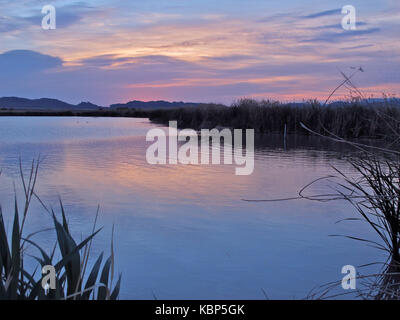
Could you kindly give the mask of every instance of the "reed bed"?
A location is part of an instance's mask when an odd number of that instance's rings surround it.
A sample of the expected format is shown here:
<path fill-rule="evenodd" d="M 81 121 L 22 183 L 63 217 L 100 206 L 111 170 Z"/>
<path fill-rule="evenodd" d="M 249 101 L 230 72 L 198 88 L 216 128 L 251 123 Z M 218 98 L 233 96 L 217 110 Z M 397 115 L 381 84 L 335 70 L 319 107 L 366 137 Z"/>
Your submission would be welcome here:
<path fill-rule="evenodd" d="M 154 110 L 148 114 L 150 120 L 167 125 L 168 121 L 177 120 L 179 128 L 206 129 L 225 127 L 239 129 L 252 128 L 257 133 L 284 133 L 286 126 L 287 134 L 311 134 L 302 128 L 301 123 L 305 124 L 317 133 L 322 134 L 329 132 L 344 138 L 387 138 L 393 136 L 393 130 L 397 131 L 399 127 L 400 113 L 400 105 L 397 100 L 388 99 L 383 102 L 371 102 L 358 100 L 324 105 L 317 101 L 310 101 L 299 104 L 293 103 L 283 103 L 266 100 L 259 101 L 250 99 L 242 99 L 228 107 L 217 105 L 210 105 L 197 108 L 186 108 L 167 110 Z"/>

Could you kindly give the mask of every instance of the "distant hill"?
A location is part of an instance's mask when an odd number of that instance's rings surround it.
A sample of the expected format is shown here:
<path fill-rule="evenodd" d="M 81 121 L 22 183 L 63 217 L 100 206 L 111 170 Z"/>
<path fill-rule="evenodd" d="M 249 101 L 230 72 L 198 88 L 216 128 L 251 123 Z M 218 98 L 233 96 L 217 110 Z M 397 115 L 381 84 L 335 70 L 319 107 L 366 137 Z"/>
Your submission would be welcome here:
<path fill-rule="evenodd" d="M 76 106 L 76 107 L 80 108 L 91 109 L 95 109 L 102 108 L 104 107 L 101 107 L 90 102 L 82 102 L 77 105 Z"/>
<path fill-rule="evenodd" d="M 400 106 L 400 99 L 398 98 L 392 97 L 394 98 L 371 98 L 365 99 L 358 101 L 359 104 L 365 106 L 369 105 L 374 106 L 384 106 L 390 104 L 388 105 L 395 106 Z M 344 105 L 348 102 L 338 101 L 333 101 L 328 104 L 329 106 L 336 107 L 340 107 Z"/>
<path fill-rule="evenodd" d="M 37 110 L 53 111 L 86 110 L 108 109 L 89 102 L 82 102 L 77 105 L 67 103 L 60 100 L 47 98 L 35 99 L 31 99 L 15 97 L 2 97 L 0 100 L 0 109 L 28 110 L 32 110 L 39 111 Z M 127 103 L 111 104 L 110 109 L 144 109 L 148 110 L 157 109 L 164 109 L 186 107 L 197 107 L 206 104 L 200 103 L 172 102 L 164 101 L 152 101 L 148 102 L 138 101 L 134 100 Z"/>
<path fill-rule="evenodd" d="M 190 107 L 197 107 L 206 104 L 200 103 L 193 103 L 179 102 L 157 101 L 152 101 L 146 102 L 134 100 L 124 104 L 118 103 L 120 104 L 114 104 L 110 105 L 111 110 L 112 109 L 166 109 L 173 108 Z"/>
<path fill-rule="evenodd" d="M 15 97 L 2 97 L 0 100 L 0 109 L 5 109 L 28 110 L 55 110 L 59 111 L 64 110 L 97 110 L 102 107 L 96 105 L 89 102 L 82 102 L 78 105 L 74 105 L 55 99 L 44 98 L 38 99 L 30 99 Z"/>

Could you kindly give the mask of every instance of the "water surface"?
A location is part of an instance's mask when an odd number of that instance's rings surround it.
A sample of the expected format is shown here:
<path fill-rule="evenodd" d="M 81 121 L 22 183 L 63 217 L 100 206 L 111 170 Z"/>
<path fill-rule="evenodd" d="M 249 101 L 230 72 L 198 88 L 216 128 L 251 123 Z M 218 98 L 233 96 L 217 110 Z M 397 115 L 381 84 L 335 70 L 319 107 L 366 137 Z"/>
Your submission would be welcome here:
<path fill-rule="evenodd" d="M 92 254 L 94 258 L 104 249 L 109 255 L 112 225 L 115 225 L 116 268 L 123 273 L 121 298 L 126 299 L 207 299 L 264 299 L 263 289 L 271 299 L 302 299 L 315 286 L 340 279 L 342 266 L 350 264 L 356 266 L 386 259 L 380 252 L 356 241 L 329 236 L 333 234 L 353 235 L 375 240 L 375 236 L 367 225 L 357 222 L 335 223 L 341 219 L 358 217 L 355 210 L 343 201 L 323 203 L 303 200 L 261 203 L 249 203 L 241 199 L 266 199 L 294 197 L 303 186 L 316 178 L 333 174 L 332 165 L 346 172 L 352 172 L 342 156 L 349 151 L 314 138 L 289 137 L 285 149 L 281 136 L 265 136 L 256 138 L 255 169 L 251 176 L 235 176 L 234 166 L 190 166 L 178 165 L 152 166 L 146 163 L 145 153 L 149 144 L 145 140 L 146 131 L 156 126 L 145 119 L 106 118 L 0 117 L 0 166 L 3 170 L 0 182 L 0 201 L 10 230 L 13 208 L 13 182 L 16 183 L 21 205 L 18 162 L 20 156 L 27 171 L 31 159 L 40 155 L 42 160 L 37 191 L 45 204 L 58 210 L 58 195 L 63 199 L 74 236 L 78 238 L 87 236 L 91 231 L 97 205 L 100 205 L 99 225 L 105 226 L 94 242 Z M 28 219 L 28 232 L 51 226 L 51 218 L 36 201 Z M 54 234 L 48 231 L 35 237 L 38 242 L 49 248 L 53 246 Z M 309 192 L 320 193 L 329 192 L 329 183 L 321 182 L 311 188 Z"/>

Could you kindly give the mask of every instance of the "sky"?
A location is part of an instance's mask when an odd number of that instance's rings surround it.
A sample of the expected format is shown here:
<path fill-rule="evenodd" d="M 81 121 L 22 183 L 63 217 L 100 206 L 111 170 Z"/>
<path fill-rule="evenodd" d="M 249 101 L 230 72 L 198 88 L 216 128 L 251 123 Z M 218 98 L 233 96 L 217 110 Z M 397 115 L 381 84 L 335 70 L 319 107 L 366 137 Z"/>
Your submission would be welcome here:
<path fill-rule="evenodd" d="M 366 96 L 382 97 L 382 93 L 400 95 L 400 0 L 348 0 L 344 1 L 330 0 L 146 0 L 89 0 L 83 1 L 17 0 L 0 0 L 0 96 L 16 96 L 30 98 L 50 97 L 60 99 L 70 103 L 89 101 L 103 106 L 135 100 L 159 100 L 200 102 L 231 103 L 239 98 L 274 99 L 284 101 L 300 101 L 304 99 L 324 99 L 342 80 L 341 71 L 349 75 L 354 67 L 362 66 L 365 72 L 356 74 L 354 82 Z M 346 5 L 353 5 L 356 10 L 357 31 L 342 29 L 342 7 Z M 42 7 L 49 4 L 56 8 L 56 30 L 42 29 Z M 344 98 L 349 92 L 344 88 L 335 95 L 336 99 Z"/>

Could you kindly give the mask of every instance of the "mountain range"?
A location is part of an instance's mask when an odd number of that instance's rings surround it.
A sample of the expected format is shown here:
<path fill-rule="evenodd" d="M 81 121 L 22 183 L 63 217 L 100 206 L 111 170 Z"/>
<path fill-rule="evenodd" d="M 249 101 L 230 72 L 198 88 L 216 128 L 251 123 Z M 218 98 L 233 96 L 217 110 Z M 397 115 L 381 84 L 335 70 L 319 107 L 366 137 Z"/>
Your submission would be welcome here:
<path fill-rule="evenodd" d="M 44 98 L 38 99 L 30 99 L 15 97 L 2 97 L 0 100 L 0 109 L 26 110 L 36 110 L 34 111 L 43 110 L 54 110 L 58 111 L 73 110 L 97 110 L 102 107 L 96 105 L 89 102 L 82 102 L 78 105 L 74 105 L 55 99 Z"/>
<path fill-rule="evenodd" d="M 31 99 L 16 97 L 2 97 L 0 100 L 0 109 L 24 110 L 25 111 L 33 110 L 38 111 L 70 111 L 99 110 L 108 109 L 108 107 L 99 106 L 90 102 L 82 102 L 76 105 L 70 104 L 57 99 L 44 98 L 36 99 Z M 192 107 L 203 105 L 200 103 L 172 102 L 164 101 L 152 101 L 146 102 L 133 100 L 127 103 L 112 104 L 109 108 L 114 110 L 119 109 L 160 109 L 169 108 Z"/>
<path fill-rule="evenodd" d="M 162 101 L 164 100 L 158 101 L 152 101 L 146 102 L 134 100 L 124 104 L 114 104 L 110 105 L 111 110 L 112 109 L 124 109 L 128 108 L 128 109 L 132 108 L 137 109 L 159 109 L 170 108 L 191 107 L 196 107 L 200 105 L 205 105 L 201 103 L 174 102 Z"/>

